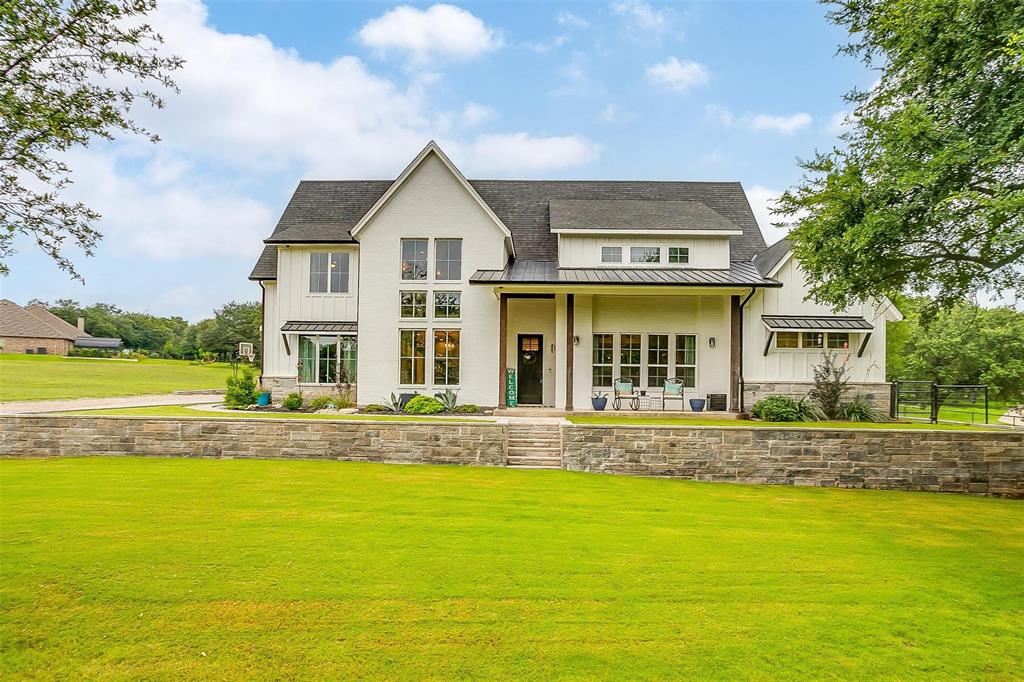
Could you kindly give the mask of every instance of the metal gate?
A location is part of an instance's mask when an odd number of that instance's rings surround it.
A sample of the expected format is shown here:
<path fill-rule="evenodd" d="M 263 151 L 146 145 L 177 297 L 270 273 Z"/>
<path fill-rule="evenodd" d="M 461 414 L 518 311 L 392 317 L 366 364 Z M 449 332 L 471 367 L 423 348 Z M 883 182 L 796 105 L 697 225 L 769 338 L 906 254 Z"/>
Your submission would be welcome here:
<path fill-rule="evenodd" d="M 934 424 L 942 421 L 971 424 L 978 423 L 988 424 L 988 415 L 989 405 L 987 385 L 944 385 L 926 381 L 894 381 L 891 388 L 890 413 L 891 418 L 929 421 Z"/>

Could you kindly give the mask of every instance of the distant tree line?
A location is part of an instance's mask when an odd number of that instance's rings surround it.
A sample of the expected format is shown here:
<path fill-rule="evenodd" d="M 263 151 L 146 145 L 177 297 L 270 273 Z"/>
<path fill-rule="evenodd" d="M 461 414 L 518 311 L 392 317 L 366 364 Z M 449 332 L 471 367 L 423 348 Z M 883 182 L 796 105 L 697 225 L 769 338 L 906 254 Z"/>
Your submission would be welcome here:
<path fill-rule="evenodd" d="M 905 321 L 890 324 L 887 331 L 887 368 L 889 380 L 926 380 L 946 384 L 988 384 L 993 399 L 1024 403 L 1024 313 L 1009 306 L 986 308 L 968 301 L 962 301 L 938 313 L 931 319 L 921 313 L 934 309 L 932 300 L 924 297 L 900 297 L 895 302 L 905 316 Z"/>
<path fill-rule="evenodd" d="M 128 312 L 112 304 L 100 303 L 84 306 L 71 299 L 59 299 L 51 304 L 44 301 L 31 301 L 43 305 L 52 313 L 74 325 L 79 317 L 85 317 L 85 331 L 93 336 L 122 338 L 125 348 L 163 357 L 183 359 L 230 360 L 236 352 L 240 341 L 252 343 L 257 353 L 261 347 L 260 329 L 261 323 L 261 310 L 259 302 L 230 302 L 215 310 L 213 317 L 191 324 L 179 316 L 161 317 L 146 313 Z"/>

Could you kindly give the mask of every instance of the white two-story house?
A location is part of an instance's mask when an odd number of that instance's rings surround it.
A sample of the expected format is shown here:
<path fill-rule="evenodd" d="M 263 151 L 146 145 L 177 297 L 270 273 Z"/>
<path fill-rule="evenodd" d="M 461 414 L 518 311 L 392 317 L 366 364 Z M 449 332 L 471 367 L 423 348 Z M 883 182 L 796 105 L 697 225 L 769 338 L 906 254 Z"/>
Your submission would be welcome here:
<path fill-rule="evenodd" d="M 467 180 L 432 141 L 394 181 L 300 182 L 250 276 L 263 287 L 263 384 L 277 396 L 296 389 L 308 394 L 352 390 L 359 405 L 378 402 L 391 393 L 437 393 L 449 388 L 459 391 L 459 401 L 483 406 L 538 405 L 568 410 L 590 409 L 593 392 L 610 392 L 615 379 L 628 379 L 648 396 L 657 397 L 668 379 L 679 379 L 687 397 L 713 397 L 732 411 L 747 408 L 760 396 L 771 393 L 805 394 L 824 352 L 836 352 L 850 365 L 851 385 L 882 403 L 889 399 L 885 376 L 885 323 L 901 316 L 887 299 L 838 312 L 808 301 L 802 273 L 784 241 L 767 248 L 739 182 L 708 182 Z"/>

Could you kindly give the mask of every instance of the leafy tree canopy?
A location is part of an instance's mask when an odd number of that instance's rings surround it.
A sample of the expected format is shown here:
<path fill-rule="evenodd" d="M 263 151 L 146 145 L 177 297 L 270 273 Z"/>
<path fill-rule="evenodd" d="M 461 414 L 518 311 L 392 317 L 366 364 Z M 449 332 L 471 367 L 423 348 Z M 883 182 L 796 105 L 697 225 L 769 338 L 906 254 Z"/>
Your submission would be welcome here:
<path fill-rule="evenodd" d="M 846 98 L 856 107 L 841 146 L 800 163 L 805 172 L 801 182 L 781 196 L 780 214 L 792 221 L 794 250 L 809 277 L 813 299 L 839 306 L 901 291 L 932 292 L 937 306 L 949 306 L 981 288 L 1024 296 L 1024 4 L 1017 0 L 827 0 L 830 21 L 849 30 L 853 41 L 839 52 L 857 56 L 881 73 L 879 83 L 869 91 L 853 91 Z"/>
<path fill-rule="evenodd" d="M 133 105 L 140 100 L 161 108 L 164 102 L 146 86 L 154 85 L 177 89 L 169 74 L 183 64 L 181 58 L 160 56 L 156 49 L 163 40 L 143 19 L 156 5 L 155 0 L 0 0 L 0 225 L 0 275 L 9 272 L 4 260 L 13 253 L 15 236 L 27 235 L 72 276 L 81 279 L 63 248 L 68 240 L 90 256 L 101 234 L 92 226 L 101 216 L 84 204 L 61 201 L 60 192 L 69 184 L 71 170 L 61 158 L 66 151 L 98 139 L 113 140 L 118 133 L 140 134 L 154 141 L 158 139 L 130 118 Z"/>

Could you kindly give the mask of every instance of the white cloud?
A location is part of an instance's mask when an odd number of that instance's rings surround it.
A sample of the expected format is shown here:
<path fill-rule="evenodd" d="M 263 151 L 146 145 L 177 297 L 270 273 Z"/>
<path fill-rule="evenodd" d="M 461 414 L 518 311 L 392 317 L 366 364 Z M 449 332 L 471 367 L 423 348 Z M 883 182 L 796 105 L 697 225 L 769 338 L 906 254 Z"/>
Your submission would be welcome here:
<path fill-rule="evenodd" d="M 646 72 L 647 79 L 653 84 L 668 90 L 679 92 L 683 92 L 695 86 L 707 83 L 710 78 L 710 71 L 706 66 L 698 62 L 690 60 L 680 60 L 675 57 L 670 57 L 666 61 L 647 67 Z"/>
<path fill-rule="evenodd" d="M 501 39 L 497 32 L 487 27 L 482 20 L 464 9 L 446 4 L 436 4 L 424 10 L 406 5 L 397 7 L 365 23 L 357 34 L 362 45 L 387 53 L 395 51 L 407 53 L 415 62 L 424 62 L 433 57 L 442 57 L 456 59 L 470 59 L 496 49 L 501 46 Z"/>
<path fill-rule="evenodd" d="M 825 130 L 830 134 L 837 135 L 841 135 L 852 122 L 852 113 L 845 111 L 837 111 L 830 119 Z"/>
<path fill-rule="evenodd" d="M 649 38 L 660 39 L 665 33 L 671 29 L 671 17 L 668 11 L 655 9 L 649 4 L 640 0 L 623 0 L 611 3 L 611 9 L 614 14 L 624 17 L 627 21 L 629 30 L 638 38 Z"/>
<path fill-rule="evenodd" d="M 775 207 L 776 203 L 782 192 L 759 185 L 755 185 L 745 190 L 747 197 L 766 242 L 771 245 L 788 234 L 789 229 L 772 226 L 772 223 L 782 221 L 781 217 L 772 216 L 772 211 Z"/>
<path fill-rule="evenodd" d="M 812 117 L 808 113 L 801 112 L 788 116 L 780 116 L 761 114 L 754 115 L 749 121 L 749 126 L 756 131 L 773 131 L 788 135 L 797 131 L 810 125 L 812 121 Z"/>
<path fill-rule="evenodd" d="M 589 27 L 589 22 L 577 15 L 569 11 L 561 11 L 556 17 L 556 22 L 560 25 L 577 29 L 585 29 Z"/>
<path fill-rule="evenodd" d="M 494 109 L 474 102 L 468 102 L 460 115 L 460 119 L 463 125 L 473 127 L 481 124 L 493 118 L 497 115 Z"/>
<path fill-rule="evenodd" d="M 738 126 L 752 131 L 759 132 L 769 131 L 789 135 L 810 125 L 813 119 L 809 114 L 802 112 L 787 116 L 781 116 L 749 113 L 738 117 L 726 108 L 716 105 L 706 105 L 705 110 L 706 118 L 728 128 Z"/>
<path fill-rule="evenodd" d="M 620 113 L 615 104 L 607 104 L 598 116 L 601 121 L 611 123 L 620 120 Z"/>
<path fill-rule="evenodd" d="M 599 147 L 579 135 L 544 137 L 533 137 L 524 132 L 506 134 L 480 135 L 472 145 L 452 150 L 453 161 L 460 167 L 472 167 L 482 173 L 507 177 L 581 165 L 596 160 L 599 154 Z"/>
<path fill-rule="evenodd" d="M 556 36 L 547 42 L 529 42 L 524 44 L 525 47 L 530 50 L 539 53 L 545 53 L 563 46 L 569 41 L 569 34 L 562 34 Z"/>

